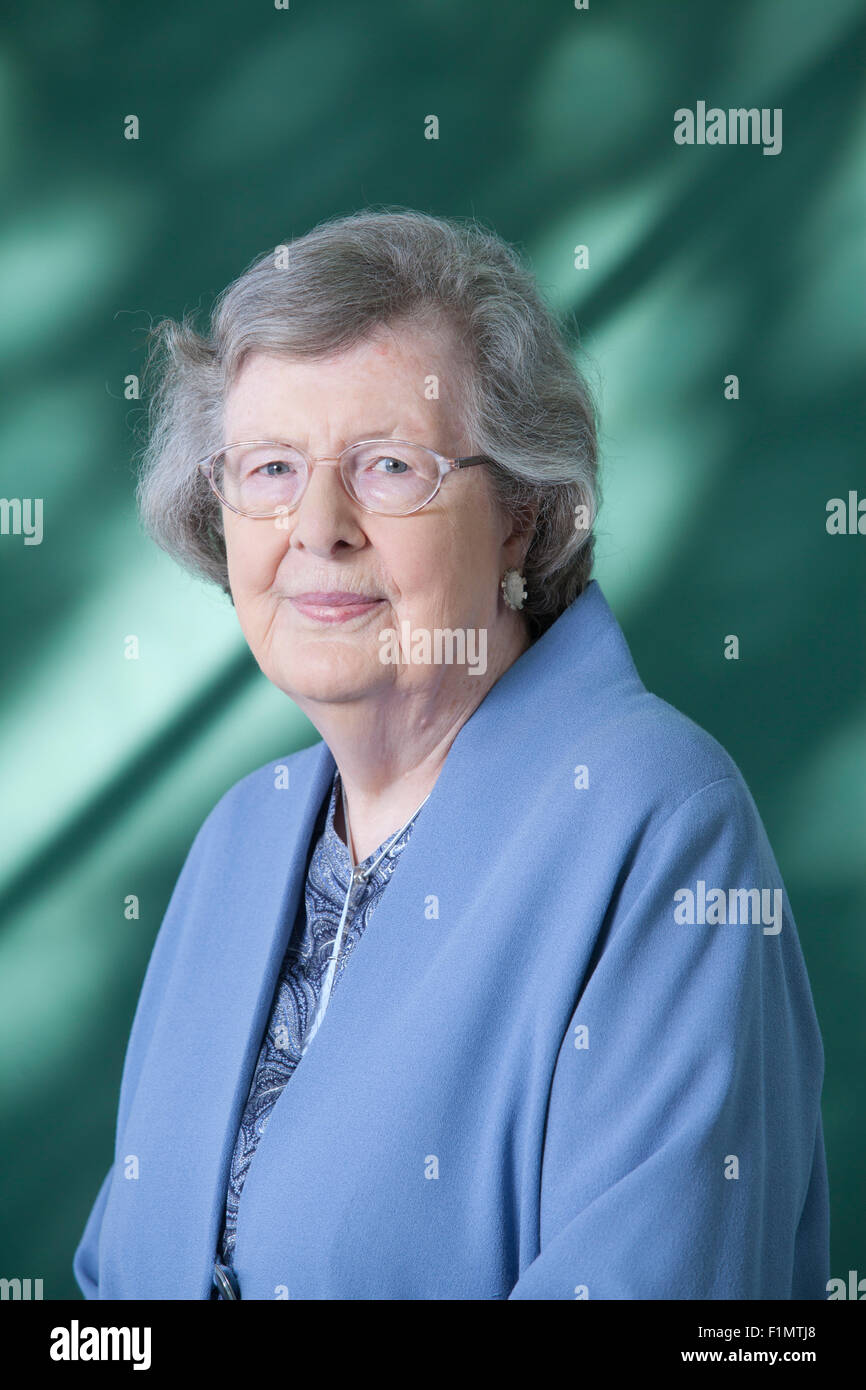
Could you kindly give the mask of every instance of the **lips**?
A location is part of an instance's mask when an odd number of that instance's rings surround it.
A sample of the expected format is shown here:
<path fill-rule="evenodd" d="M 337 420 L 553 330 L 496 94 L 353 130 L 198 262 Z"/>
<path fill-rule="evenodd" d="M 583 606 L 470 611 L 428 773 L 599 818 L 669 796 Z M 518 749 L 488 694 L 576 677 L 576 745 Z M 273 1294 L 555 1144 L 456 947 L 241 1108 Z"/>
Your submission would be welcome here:
<path fill-rule="evenodd" d="M 344 623 L 369 613 L 384 600 L 378 596 L 372 596 L 344 591 L 316 591 L 289 597 L 290 601 L 298 613 L 312 621 L 325 624 Z"/>
<path fill-rule="evenodd" d="M 332 607 L 367 604 L 380 601 L 379 596 L 352 593 L 345 591 L 316 591 L 291 596 L 293 602 L 311 606 Z"/>

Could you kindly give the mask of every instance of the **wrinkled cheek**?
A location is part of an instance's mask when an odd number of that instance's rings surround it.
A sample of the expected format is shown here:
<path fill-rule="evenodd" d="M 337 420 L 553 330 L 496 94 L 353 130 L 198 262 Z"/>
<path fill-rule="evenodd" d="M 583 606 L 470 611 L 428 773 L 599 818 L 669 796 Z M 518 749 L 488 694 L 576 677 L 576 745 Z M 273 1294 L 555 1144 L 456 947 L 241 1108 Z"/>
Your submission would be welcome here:
<path fill-rule="evenodd" d="M 259 654 L 280 603 L 272 588 L 272 573 L 264 571 L 261 565 L 238 561 L 234 566 L 229 562 L 229 576 L 236 615 L 247 642 L 255 654 Z"/>
<path fill-rule="evenodd" d="M 262 601 L 269 596 L 274 586 L 280 555 L 274 554 L 272 558 L 265 547 L 255 550 L 228 544 L 227 549 L 227 569 L 236 607 L 245 606 Z"/>

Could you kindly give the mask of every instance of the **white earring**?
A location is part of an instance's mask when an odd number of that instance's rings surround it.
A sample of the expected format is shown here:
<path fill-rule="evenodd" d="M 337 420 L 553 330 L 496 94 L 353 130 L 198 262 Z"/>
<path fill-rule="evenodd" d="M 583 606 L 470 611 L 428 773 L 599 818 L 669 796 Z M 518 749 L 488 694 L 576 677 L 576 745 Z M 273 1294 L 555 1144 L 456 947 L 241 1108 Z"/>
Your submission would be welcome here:
<path fill-rule="evenodd" d="M 510 609 L 517 611 L 521 609 L 527 596 L 526 584 L 522 573 L 516 569 L 512 568 L 506 571 L 501 580 L 500 586 L 506 603 Z"/>

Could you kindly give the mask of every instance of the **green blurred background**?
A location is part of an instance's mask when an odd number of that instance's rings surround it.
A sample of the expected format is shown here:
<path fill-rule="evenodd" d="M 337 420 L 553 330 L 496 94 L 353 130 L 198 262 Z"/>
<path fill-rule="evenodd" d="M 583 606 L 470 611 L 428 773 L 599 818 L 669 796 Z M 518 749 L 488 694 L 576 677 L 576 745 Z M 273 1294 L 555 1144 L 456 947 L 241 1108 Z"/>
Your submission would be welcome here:
<path fill-rule="evenodd" d="M 866 754 L 864 537 L 826 534 L 826 501 L 866 487 L 863 441 L 866 116 L 864 6 L 851 0 L 574 4 L 516 0 L 268 3 L 81 3 L 19 7 L 0 37 L 0 165 L 6 197 L 0 240 L 1 495 L 44 498 L 43 544 L 0 535 L 4 603 L 2 935 L 0 941 L 1 1276 L 43 1278 L 45 1298 L 77 1297 L 71 1258 L 110 1158 L 124 1049 L 152 943 L 193 835 L 219 796 L 250 769 L 318 738 L 315 730 L 255 666 L 226 597 L 177 569 L 139 530 L 134 507 L 133 433 L 142 404 L 124 399 L 124 378 L 141 371 L 143 336 L 151 319 L 201 309 L 256 256 L 334 214 L 385 203 L 483 220 L 526 251 L 551 302 L 574 316 L 601 404 L 604 493 L 596 575 L 625 632 L 644 682 L 711 732 L 736 759 L 759 805 L 794 908 L 826 1048 L 824 1111 L 832 1200 L 832 1275 L 866 1274 L 863 1206 Z M 678 147 L 672 139 L 675 108 L 709 105 L 783 108 L 783 152 L 765 157 L 759 146 Z M 740 661 L 722 659 L 725 634 L 740 635 Z M 724 400 L 726 374 L 739 375 L 740 400 Z M 139 116 L 140 140 L 123 139 L 124 117 Z M 573 268 L 576 244 L 590 246 L 590 269 Z M 140 661 L 123 659 L 128 634 L 140 638 Z M 128 893 L 140 895 L 140 920 L 123 916 Z M 440 117 L 439 141 L 423 138 L 428 113 Z"/>

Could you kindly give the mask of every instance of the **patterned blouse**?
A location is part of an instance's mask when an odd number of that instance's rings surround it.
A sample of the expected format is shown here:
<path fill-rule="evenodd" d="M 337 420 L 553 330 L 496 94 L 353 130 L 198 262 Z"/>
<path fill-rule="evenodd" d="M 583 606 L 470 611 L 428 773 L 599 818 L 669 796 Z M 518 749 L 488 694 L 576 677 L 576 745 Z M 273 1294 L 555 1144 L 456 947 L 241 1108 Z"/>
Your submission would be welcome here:
<path fill-rule="evenodd" d="M 334 815 L 341 788 L 337 770 L 326 807 L 324 802 L 312 837 L 315 843 L 308 867 L 304 893 L 278 977 L 272 1008 L 241 1121 L 230 1167 L 224 1220 L 217 1256 L 224 1266 L 230 1267 L 235 1246 L 238 1203 L 249 1167 L 274 1105 L 301 1058 L 306 1035 L 313 1022 L 342 913 L 353 868 L 349 851 L 334 828 Z M 349 907 L 341 949 L 332 984 L 332 995 L 338 986 L 349 957 L 365 929 L 396 866 L 398 856 L 408 843 L 415 823 L 414 817 L 365 881 L 356 884 Z M 368 869 L 389 842 L 390 836 L 357 867 Z M 224 1298 L 215 1287 L 210 1297 Z"/>

